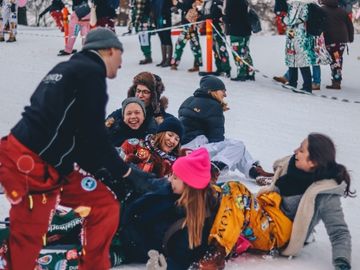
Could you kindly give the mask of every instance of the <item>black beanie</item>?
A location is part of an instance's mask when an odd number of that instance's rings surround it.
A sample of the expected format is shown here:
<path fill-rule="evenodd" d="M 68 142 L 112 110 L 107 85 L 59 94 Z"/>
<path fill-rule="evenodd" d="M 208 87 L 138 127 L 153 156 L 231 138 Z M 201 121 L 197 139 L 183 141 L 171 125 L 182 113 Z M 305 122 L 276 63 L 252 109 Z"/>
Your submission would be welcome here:
<path fill-rule="evenodd" d="M 202 77 L 200 81 L 200 88 L 205 90 L 212 91 L 222 90 L 226 90 L 225 85 L 220 79 L 215 76 L 211 75 L 207 75 L 207 76 Z"/>
<path fill-rule="evenodd" d="M 164 132 L 166 131 L 170 131 L 175 133 L 180 137 L 180 141 L 181 141 L 183 134 L 184 131 L 182 123 L 176 118 L 174 117 L 167 117 L 169 118 L 165 118 L 163 122 L 158 126 L 156 133 Z"/>

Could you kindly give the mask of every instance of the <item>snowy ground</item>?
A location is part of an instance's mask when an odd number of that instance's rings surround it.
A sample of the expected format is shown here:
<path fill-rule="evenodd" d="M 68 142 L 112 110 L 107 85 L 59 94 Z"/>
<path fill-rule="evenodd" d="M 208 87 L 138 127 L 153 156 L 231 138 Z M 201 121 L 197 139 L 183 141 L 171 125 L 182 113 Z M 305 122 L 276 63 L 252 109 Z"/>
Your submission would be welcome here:
<path fill-rule="evenodd" d="M 344 78 L 341 91 L 325 90 L 325 84 L 330 82 L 330 74 L 329 67 L 322 67 L 322 90 L 315 93 L 319 95 L 326 95 L 351 100 L 347 103 L 331 99 L 292 93 L 262 75 L 272 76 L 281 74 L 285 71 L 284 60 L 284 37 L 263 35 L 251 38 L 251 48 L 255 66 L 262 72 L 256 76 L 256 82 L 233 82 L 228 79 L 224 79 L 227 88 L 228 100 L 231 110 L 226 113 L 226 136 L 243 140 L 254 157 L 259 159 L 265 169 L 270 170 L 274 160 L 291 153 L 310 132 L 317 131 L 330 135 L 336 143 L 338 152 L 338 162 L 345 164 L 351 172 L 354 188 L 359 191 L 360 161 L 360 104 L 353 101 L 360 101 L 359 82 L 360 61 L 356 59 L 360 54 L 360 36 L 355 36 L 355 43 L 349 46 L 349 55 L 344 56 Z M 62 48 L 64 42 L 57 29 L 19 28 L 18 43 L 0 43 L 0 136 L 6 135 L 19 118 L 24 105 L 28 104 L 30 96 L 44 75 L 57 63 L 69 57 L 56 57 L 58 50 Z M 184 99 L 191 95 L 198 86 L 199 78 L 198 74 L 190 74 L 185 70 L 191 66 L 193 60 L 189 47 L 185 49 L 184 55 L 178 71 L 172 71 L 167 68 L 159 68 L 154 65 L 160 60 L 160 47 L 158 37 L 152 37 L 154 64 L 143 66 L 138 65 L 138 61 L 142 58 L 136 36 L 121 38 L 125 48 L 123 68 L 119 71 L 117 79 L 108 82 L 110 99 L 107 108 L 108 114 L 117 108 L 125 97 L 133 76 L 142 71 L 148 70 L 161 76 L 166 86 L 165 94 L 170 100 L 169 112 L 177 115 L 177 109 Z M 323 225 L 317 226 L 316 241 L 303 249 L 299 256 L 291 260 L 285 258 L 267 259 L 257 256 L 244 256 L 228 263 L 226 269 L 287 269 L 298 270 L 307 269 L 326 270 L 331 269 L 331 246 Z M 360 205 L 359 198 L 352 199 L 348 198 L 343 201 L 345 214 L 353 239 L 353 269 L 360 269 L 360 261 L 356 256 L 360 251 L 360 227 L 357 221 Z M 0 194 L 0 219 L 7 215 L 9 206 L 6 200 Z M 118 269 L 144 269 L 143 264 L 119 267 Z M 126 30 L 119 28 L 118 34 Z M 79 41 L 75 46 L 80 49 Z M 201 40 L 204 45 L 205 41 L 203 36 Z M 232 69 L 233 77 L 236 69 Z"/>

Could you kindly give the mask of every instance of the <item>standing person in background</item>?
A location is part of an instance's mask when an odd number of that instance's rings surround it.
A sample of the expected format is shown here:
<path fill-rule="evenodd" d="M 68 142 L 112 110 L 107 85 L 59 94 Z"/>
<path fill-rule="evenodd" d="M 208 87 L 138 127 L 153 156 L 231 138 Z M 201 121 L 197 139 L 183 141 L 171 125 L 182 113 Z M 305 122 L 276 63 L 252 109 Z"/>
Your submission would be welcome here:
<path fill-rule="evenodd" d="M 189 72 L 195 72 L 199 71 L 199 67 L 203 65 L 202 60 L 202 55 L 198 32 L 197 25 L 188 25 L 184 26 L 177 40 L 175 45 L 175 49 L 173 57 L 171 61 L 171 70 L 177 70 L 178 65 L 179 65 L 184 48 L 187 42 L 190 41 L 190 47 L 192 52 L 194 56 L 194 64 L 192 68 L 188 69 Z M 202 3 L 200 1 L 190 0 L 173 0 L 173 5 L 182 10 L 181 15 L 182 19 L 181 23 L 184 24 L 195 23 L 198 17 L 198 7 L 202 7 Z"/>
<path fill-rule="evenodd" d="M 322 0 L 320 4 L 324 5 L 320 8 L 325 12 L 326 16 L 326 22 L 324 31 L 324 35 L 326 47 L 331 57 L 332 61 L 330 65 L 331 71 L 332 80 L 332 84 L 326 86 L 327 89 L 331 89 L 340 90 L 341 88 L 342 75 L 343 57 L 343 53 L 346 47 L 348 42 L 353 42 L 354 38 L 354 28 L 351 20 L 347 15 L 346 11 L 338 6 L 338 0 Z"/>
<path fill-rule="evenodd" d="M 298 69 L 300 69 L 303 80 L 303 87 L 300 89 L 312 93 L 312 83 L 310 67 L 316 63 L 316 58 L 314 46 L 315 42 L 315 37 L 307 33 L 306 28 L 306 23 L 308 19 L 308 5 L 300 1 L 294 1 L 289 3 L 289 8 L 288 13 L 284 20 L 284 22 L 287 26 L 286 44 L 285 51 L 285 63 L 289 68 L 289 85 L 296 88 L 298 79 Z"/>
<path fill-rule="evenodd" d="M 283 21 L 283 20 L 287 14 L 288 10 L 287 0 L 275 0 L 274 12 L 276 16 L 276 18 L 275 18 L 277 30 L 279 35 L 284 35 L 286 32 L 286 26 Z"/>
<path fill-rule="evenodd" d="M 132 25 L 135 29 L 136 33 L 139 33 L 139 41 L 141 50 L 146 59 L 140 60 L 139 64 L 142 65 L 152 63 L 151 50 L 151 34 L 146 32 L 141 31 L 147 31 L 152 29 L 152 24 L 150 15 L 151 9 L 151 4 L 150 0 L 132 0 L 132 9 L 131 13 L 132 17 L 131 19 Z"/>
<path fill-rule="evenodd" d="M 164 28 L 171 27 L 172 23 L 171 18 L 171 14 L 172 0 L 152 0 L 152 12 L 154 17 L 155 25 L 157 30 Z M 173 50 L 171 35 L 171 29 L 160 31 L 159 30 L 158 34 L 161 43 L 162 61 L 155 66 L 167 67 L 171 65 L 171 61 Z"/>
<path fill-rule="evenodd" d="M 165 87 L 161 79 L 158 75 L 147 72 L 142 72 L 133 77 L 133 85 L 129 88 L 128 93 L 128 97 L 136 97 L 140 99 L 144 102 L 146 109 L 146 113 L 147 117 L 154 117 L 157 123 L 160 124 L 164 119 L 168 117 L 173 116 L 165 111 L 168 105 L 168 98 L 162 95 L 165 89 Z"/>
<path fill-rule="evenodd" d="M 199 20 L 212 19 L 213 27 L 214 27 L 212 35 L 213 45 L 212 49 L 214 54 L 216 69 L 213 75 L 219 76 L 230 77 L 231 67 L 230 68 L 229 55 L 226 47 L 226 43 L 222 40 L 226 38 L 223 32 L 222 22 L 223 16 L 222 9 L 223 11 L 223 0 L 205 0 L 203 6 L 201 10 L 202 16 L 200 16 Z"/>
<path fill-rule="evenodd" d="M 80 261 L 80 269 L 110 269 L 109 246 L 119 221 L 119 204 L 110 189 L 92 177 L 73 177 L 75 162 L 83 169 L 95 176 L 100 171 L 107 172 L 108 178 L 106 182 L 109 186 L 114 186 L 114 180 L 130 181 L 140 179 L 139 175 L 132 179 L 136 173 L 143 173 L 128 167 L 108 140 L 104 124 L 105 109 L 108 98 L 106 91 L 106 78 L 115 78 L 122 62 L 123 46 L 114 33 L 108 29 L 98 28 L 88 34 L 82 51 L 65 62 L 59 63 L 44 78 L 35 91 L 19 122 L 12 128 L 9 135 L 1 139 L 0 150 L 0 181 L 11 204 L 10 215 L 10 224 L 9 251 L 6 255 L 8 270 L 34 270 L 36 259 L 42 247 L 42 238 L 47 231 L 56 205 L 60 203 L 65 206 L 75 208 L 82 206 L 87 208 L 83 237 L 83 250 Z"/>
<path fill-rule="evenodd" d="M 8 25 L 9 36 L 7 41 L 6 39 L 6 42 L 15 42 L 16 40 L 17 28 L 17 8 L 18 8 L 16 0 L 2 0 L 2 6 L 1 4 L 2 9 L 1 11 L 2 23 L 0 23 L 0 42 L 4 42 L 5 40 L 5 29 Z"/>
<path fill-rule="evenodd" d="M 250 53 L 249 42 L 250 44 L 251 30 L 250 23 L 248 17 L 248 2 L 245 0 L 225 0 L 224 7 L 224 20 L 226 24 L 227 32 L 230 36 L 231 45 L 233 50 L 240 56 L 238 57 L 234 54 L 233 54 L 236 66 L 237 66 L 237 76 L 230 80 L 238 81 L 255 80 L 255 74 L 254 70 L 242 61 L 242 59 L 252 66 L 253 62 Z"/>
<path fill-rule="evenodd" d="M 86 0 L 73 0 L 72 10 L 74 11 L 70 14 L 69 30 L 69 34 L 67 42 L 64 50 L 59 50 L 58 56 L 65 56 L 70 55 L 76 52 L 78 50 L 73 50 L 74 45 L 77 37 L 80 31 L 83 44 L 85 38 L 87 34 L 90 30 L 90 8 Z"/>
<path fill-rule="evenodd" d="M 38 27 L 40 22 L 41 17 L 45 15 L 48 12 L 50 12 L 50 14 L 54 21 L 56 25 L 62 33 L 63 31 L 64 33 L 64 26 L 62 10 L 65 6 L 62 0 L 52 0 L 51 5 L 47 7 L 44 11 L 39 14 L 38 19 Z"/>
<path fill-rule="evenodd" d="M 101 0 L 94 0 L 93 2 L 95 6 L 96 10 L 96 26 L 99 27 L 103 27 L 107 28 L 111 30 L 115 33 L 115 24 L 116 14 L 115 9 L 119 6 L 119 2 L 117 6 L 115 2 L 114 6 L 110 5 L 109 1 Z"/>

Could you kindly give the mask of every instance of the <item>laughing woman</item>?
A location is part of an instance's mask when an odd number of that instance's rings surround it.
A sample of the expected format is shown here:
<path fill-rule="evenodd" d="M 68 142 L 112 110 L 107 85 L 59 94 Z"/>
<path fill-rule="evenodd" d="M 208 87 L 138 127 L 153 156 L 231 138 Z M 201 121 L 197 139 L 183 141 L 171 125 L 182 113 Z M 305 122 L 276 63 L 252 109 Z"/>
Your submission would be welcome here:
<path fill-rule="evenodd" d="M 179 155 L 180 147 L 180 142 L 183 132 L 183 127 L 179 120 L 174 117 L 168 117 L 158 127 L 155 135 L 150 134 L 146 136 L 145 140 L 133 139 L 129 139 L 124 142 L 121 147 L 121 156 L 126 162 L 135 164 L 144 171 L 154 173 L 158 177 L 162 177 L 171 173 L 171 167 L 173 163 Z"/>

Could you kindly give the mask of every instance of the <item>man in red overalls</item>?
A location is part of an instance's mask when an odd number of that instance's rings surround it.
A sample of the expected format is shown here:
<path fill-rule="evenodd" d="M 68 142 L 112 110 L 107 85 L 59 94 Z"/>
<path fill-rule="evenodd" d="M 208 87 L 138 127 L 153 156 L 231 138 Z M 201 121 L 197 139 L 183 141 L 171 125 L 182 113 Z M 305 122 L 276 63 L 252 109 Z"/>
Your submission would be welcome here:
<path fill-rule="evenodd" d="M 0 140 L 0 181 L 11 204 L 10 215 L 10 235 L 6 257 L 6 269 L 19 270 L 33 270 L 43 243 L 42 238 L 46 233 L 57 203 L 74 208 L 82 207 L 85 218 L 82 237 L 83 249 L 79 269 L 110 269 L 109 252 L 109 245 L 118 225 L 119 217 L 119 204 L 114 195 L 106 185 L 92 177 L 100 171 L 106 172 L 110 179 L 139 179 L 137 174 L 124 163 L 108 140 L 104 124 L 106 103 L 108 98 L 106 91 L 106 78 L 115 78 L 121 65 L 123 48 L 115 33 L 102 27 L 89 32 L 82 51 L 74 55 L 70 60 L 57 64 L 42 80 L 32 96 L 30 105 L 26 106 L 21 119 L 11 130 L 9 135 Z M 90 174 L 82 174 L 74 169 L 74 163 Z"/>

